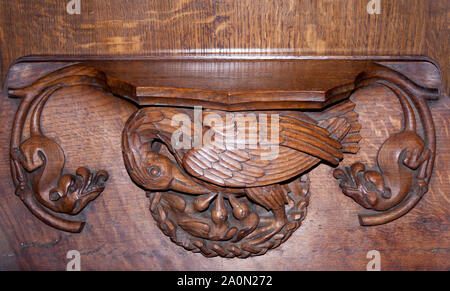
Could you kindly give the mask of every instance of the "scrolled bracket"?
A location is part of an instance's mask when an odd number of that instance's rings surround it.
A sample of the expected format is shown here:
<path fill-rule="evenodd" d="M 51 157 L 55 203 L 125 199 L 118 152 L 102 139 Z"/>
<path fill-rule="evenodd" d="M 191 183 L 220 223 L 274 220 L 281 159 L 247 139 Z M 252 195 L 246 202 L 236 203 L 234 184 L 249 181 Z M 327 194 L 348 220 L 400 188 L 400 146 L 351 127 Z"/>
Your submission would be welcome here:
<path fill-rule="evenodd" d="M 48 211 L 73 215 L 80 213 L 88 203 L 98 197 L 104 189 L 108 176 L 107 172 L 102 170 L 94 174 L 90 172 L 87 168 L 81 167 L 77 169 L 75 175 L 63 173 L 65 161 L 65 156 L 62 148 L 53 140 L 45 136 L 41 128 L 40 121 L 43 109 L 48 99 L 61 89 L 78 86 L 88 86 L 107 91 L 107 85 L 103 74 L 94 69 L 81 66 L 71 66 L 48 75 L 38 80 L 29 86 L 19 89 L 9 89 L 8 93 L 10 97 L 23 98 L 16 114 L 11 135 L 10 155 L 11 161 L 11 170 L 14 183 L 16 187 L 16 193 L 31 212 L 44 223 L 61 230 L 71 232 L 79 232 L 83 229 L 85 222 L 68 220 L 59 217 Z M 30 134 L 26 140 L 22 140 L 25 124 L 28 119 Z"/>
<path fill-rule="evenodd" d="M 386 68 L 378 68 L 373 70 L 361 73 L 357 78 L 355 84 L 356 89 L 375 84 L 381 85 L 391 90 L 399 100 L 403 113 L 403 126 L 401 131 L 390 136 L 381 146 L 377 154 L 377 166 L 374 170 L 368 169 L 363 163 L 358 162 L 348 167 L 334 171 L 334 177 L 340 181 L 339 185 L 345 195 L 350 197 L 363 207 L 374 210 L 373 214 L 359 214 L 360 225 L 368 226 L 384 224 L 399 218 L 407 213 L 414 207 L 427 191 L 433 168 L 436 152 L 436 140 L 434 123 L 426 100 L 437 100 L 440 94 L 438 89 L 424 88 L 416 84 L 400 73 Z M 418 129 L 417 123 L 421 124 L 422 130 Z"/>
<path fill-rule="evenodd" d="M 376 225 L 390 222 L 408 213 L 428 190 L 436 153 L 436 140 L 434 124 L 426 100 L 436 100 L 442 90 L 439 67 L 428 59 L 418 58 L 365 57 L 342 59 L 334 57 L 284 60 L 227 59 L 228 66 L 216 66 L 217 59 L 166 58 L 158 56 L 146 59 L 46 58 L 25 57 L 10 68 L 11 78 L 6 82 L 9 96 L 22 99 L 15 116 L 11 137 L 10 152 L 11 171 L 16 194 L 36 217 L 52 227 L 69 232 L 81 232 L 85 222 L 68 220 L 56 214 L 77 215 L 105 189 L 108 173 L 102 170 L 95 173 L 81 166 L 72 174 L 64 172 L 65 156 L 60 145 L 42 132 L 40 120 L 46 102 L 65 88 L 85 86 L 105 91 L 130 102 L 138 107 L 125 124 L 122 134 L 122 151 L 125 167 L 132 180 L 147 192 L 151 214 L 162 232 L 178 245 L 208 257 L 247 257 L 261 255 L 285 242 L 301 224 L 306 215 L 310 197 L 309 174 L 320 162 L 337 167 L 347 153 L 358 154 L 361 125 L 351 96 L 357 89 L 373 85 L 381 85 L 392 91 L 400 103 L 404 116 L 402 129 L 388 138 L 379 148 L 375 169 L 369 169 L 361 162 L 333 171 L 342 192 L 373 213 L 359 215 L 361 225 Z M 194 135 L 201 132 L 189 147 L 179 147 L 179 136 Z M 237 148 L 218 142 L 228 138 L 233 139 Z M 191 71 L 195 62 L 195 79 L 185 73 Z M 419 73 L 409 71 L 415 67 Z M 416 83 L 435 88 L 425 88 Z"/>

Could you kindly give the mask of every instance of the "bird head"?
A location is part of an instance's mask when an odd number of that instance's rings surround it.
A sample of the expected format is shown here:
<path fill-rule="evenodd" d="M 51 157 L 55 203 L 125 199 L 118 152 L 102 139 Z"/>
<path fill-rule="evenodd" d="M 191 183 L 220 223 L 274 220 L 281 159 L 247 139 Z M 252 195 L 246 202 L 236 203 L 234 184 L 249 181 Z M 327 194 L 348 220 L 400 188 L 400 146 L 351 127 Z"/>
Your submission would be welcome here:
<path fill-rule="evenodd" d="M 135 168 L 135 170 L 130 173 L 133 179 L 145 188 L 153 190 L 162 191 L 169 190 L 171 183 L 174 179 L 173 172 L 174 165 L 172 161 L 167 157 L 163 155 L 156 153 L 152 152 L 148 152 L 146 158 L 142 160 L 142 164 Z"/>

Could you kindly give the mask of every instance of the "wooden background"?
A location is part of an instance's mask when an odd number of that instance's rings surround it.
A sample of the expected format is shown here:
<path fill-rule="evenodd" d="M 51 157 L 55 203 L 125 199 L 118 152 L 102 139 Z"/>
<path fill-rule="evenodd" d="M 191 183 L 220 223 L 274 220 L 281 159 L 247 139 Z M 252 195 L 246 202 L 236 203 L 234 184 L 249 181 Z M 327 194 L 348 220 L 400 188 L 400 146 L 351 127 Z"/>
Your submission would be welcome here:
<path fill-rule="evenodd" d="M 366 252 L 373 249 L 381 252 L 382 270 L 413 269 L 450 269 L 449 199 L 450 179 L 448 162 L 450 158 L 449 139 L 450 101 L 445 97 L 431 105 L 438 136 L 436 165 L 429 192 L 413 211 L 406 216 L 385 226 L 363 228 L 359 226 L 356 214 L 363 210 L 340 192 L 336 181 L 331 178 L 332 169 L 324 164 L 312 172 L 312 196 L 307 217 L 302 226 L 285 244 L 261 257 L 245 259 L 207 259 L 198 254 L 193 254 L 175 245 L 157 229 L 148 209 L 149 203 L 143 191 L 132 183 L 121 161 L 120 136 L 124 123 L 136 107 L 124 101 L 94 91 L 89 99 L 73 94 L 51 100 L 44 111 L 43 126 L 45 133 L 56 140 L 64 149 L 67 158 L 66 169 L 72 172 L 81 165 L 94 169 L 105 168 L 110 172 L 111 178 L 104 193 L 83 212 L 88 223 L 82 234 L 68 234 L 51 229 L 34 218 L 15 195 L 9 171 L 9 134 L 18 101 L 1 96 L 0 101 L 0 235 L 0 270 L 64 270 L 67 263 L 66 252 L 75 249 L 82 253 L 82 270 L 328 270 L 365 270 L 367 262 Z M 240 53 L 264 53 L 298 55 L 423 55 L 433 58 L 440 64 L 447 93 L 449 86 L 448 24 L 450 0 L 411 0 L 383 1 L 381 15 L 369 15 L 366 11 L 367 0 L 281 1 L 246 0 L 236 1 L 168 1 L 118 0 L 104 1 L 82 0 L 81 15 L 68 15 L 65 10 L 66 1 L 34 0 L 22 1 L 0 0 L 0 45 L 2 82 L 11 63 L 21 56 L 32 54 L 59 55 L 144 55 L 168 53 Z M 386 137 L 400 128 L 400 109 L 385 89 L 377 88 L 373 91 L 361 90 L 353 96 L 363 123 L 361 152 L 358 156 L 345 158 L 344 166 L 356 160 L 371 161 L 375 156 L 376 150 Z"/>

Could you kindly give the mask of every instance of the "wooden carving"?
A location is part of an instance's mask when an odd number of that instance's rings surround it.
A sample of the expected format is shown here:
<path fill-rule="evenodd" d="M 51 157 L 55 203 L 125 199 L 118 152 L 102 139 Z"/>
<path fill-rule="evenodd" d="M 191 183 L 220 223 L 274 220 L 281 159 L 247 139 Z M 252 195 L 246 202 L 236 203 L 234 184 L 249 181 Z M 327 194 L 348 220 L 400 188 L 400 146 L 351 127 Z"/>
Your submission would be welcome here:
<path fill-rule="evenodd" d="M 276 113 L 277 121 L 267 117 L 271 112 L 250 112 L 228 113 L 216 110 L 201 111 L 203 120 L 214 117 L 214 124 L 202 125 L 199 135 L 204 144 L 192 149 L 190 142 L 186 148 L 175 149 L 173 137 L 179 129 L 178 122 L 173 122 L 180 116 L 186 117 L 189 136 L 195 136 L 194 110 L 168 107 L 144 108 L 136 112 L 126 124 L 123 135 L 123 150 L 125 164 L 132 179 L 141 186 L 150 191 L 151 210 L 161 229 L 177 243 L 190 250 L 202 252 L 206 256 L 244 257 L 262 254 L 286 240 L 299 225 L 304 216 L 308 200 L 308 179 L 300 176 L 322 160 L 336 166 L 343 157 L 343 152 L 357 152 L 359 126 L 353 102 L 347 101 L 330 108 L 318 115 L 316 120 L 299 111 L 280 111 Z M 263 124 L 269 130 L 266 146 L 256 135 L 262 131 Z M 278 151 L 276 157 L 267 156 L 276 147 Z M 269 137 L 276 132 L 276 142 Z"/>
<path fill-rule="evenodd" d="M 84 222 L 66 220 L 58 217 L 46 210 L 46 208 L 53 211 L 73 215 L 78 214 L 88 203 L 96 198 L 104 189 L 108 175 L 106 171 L 98 171 L 94 176 L 87 168 L 79 167 L 75 175 L 63 173 L 65 158 L 63 150 L 55 141 L 45 136 L 41 129 L 40 120 L 43 109 L 48 99 L 57 92 L 65 88 L 77 86 L 92 86 L 104 90 L 106 86 L 103 75 L 92 69 L 74 66 L 49 75 L 22 89 L 9 89 L 10 96 L 23 98 L 15 117 L 11 138 L 11 154 L 12 174 L 16 189 L 16 193 L 32 213 L 41 220 L 53 227 L 70 232 L 80 232 L 84 226 Z M 28 117 L 30 135 L 26 140 L 22 140 L 23 131 Z"/>
<path fill-rule="evenodd" d="M 371 84 L 380 84 L 390 89 L 397 97 L 401 105 L 404 114 L 403 119 L 403 130 L 391 136 L 383 143 L 378 152 L 377 159 L 377 168 L 373 170 L 367 169 L 363 163 L 358 162 L 345 169 L 338 169 L 334 171 L 335 178 L 339 179 L 343 193 L 352 198 L 363 207 L 377 211 L 378 213 L 359 216 L 360 225 L 376 225 L 386 223 L 396 219 L 410 211 L 428 190 L 428 185 L 431 175 L 434 162 L 436 149 L 435 130 L 430 111 L 425 101 L 427 99 L 436 100 L 439 96 L 439 91 L 435 89 L 422 88 L 404 76 L 391 70 L 379 69 L 363 73 L 356 79 L 356 87 L 367 86 Z M 417 123 L 421 123 L 422 129 L 417 129 Z"/>
<path fill-rule="evenodd" d="M 369 169 L 361 162 L 333 171 L 343 193 L 374 213 L 359 216 L 361 225 L 375 225 L 389 222 L 409 212 L 427 191 L 436 153 L 436 140 L 433 121 L 426 100 L 438 99 L 441 88 L 418 85 L 427 78 L 404 74 L 409 61 L 424 72 L 436 75 L 438 70 L 428 60 L 392 59 L 388 58 L 372 59 L 294 59 L 289 61 L 269 60 L 232 60 L 226 65 L 214 59 L 148 59 L 136 60 L 88 59 L 45 60 L 50 63 L 37 80 L 16 72 L 11 82 L 23 79 L 34 81 L 20 89 L 8 87 L 9 96 L 22 98 L 14 123 L 11 138 L 11 163 L 16 192 L 31 212 L 44 222 L 58 229 L 71 232 L 80 232 L 85 222 L 71 221 L 55 216 L 52 212 L 76 215 L 104 190 L 108 174 L 102 170 L 94 174 L 81 166 L 74 175 L 64 173 L 65 156 L 61 147 L 53 140 L 45 136 L 40 125 L 41 114 L 48 99 L 76 86 L 94 87 L 135 103 L 139 109 L 128 119 L 122 134 L 122 151 L 125 166 L 132 180 L 146 191 L 150 202 L 150 211 L 159 228 L 177 244 L 189 250 L 210 257 L 218 256 L 243 258 L 262 254 L 286 241 L 300 225 L 305 216 L 310 197 L 310 181 L 308 175 L 321 162 L 337 167 L 346 153 L 358 154 L 361 126 L 351 95 L 355 90 L 372 85 L 382 85 L 391 90 L 398 99 L 404 114 L 402 130 L 389 137 L 379 148 L 376 169 Z M 24 59 L 31 67 L 35 58 Z M 23 136 L 26 128 L 30 131 L 29 136 Z"/>

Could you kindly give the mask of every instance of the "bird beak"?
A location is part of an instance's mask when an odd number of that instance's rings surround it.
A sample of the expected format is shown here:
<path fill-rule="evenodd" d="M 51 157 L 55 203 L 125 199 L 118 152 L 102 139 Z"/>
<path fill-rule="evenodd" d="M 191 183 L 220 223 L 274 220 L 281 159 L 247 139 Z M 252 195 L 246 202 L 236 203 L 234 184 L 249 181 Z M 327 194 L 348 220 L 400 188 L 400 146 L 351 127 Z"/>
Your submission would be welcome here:
<path fill-rule="evenodd" d="M 202 186 L 198 185 L 192 181 L 190 181 L 187 179 L 183 179 L 181 180 L 177 178 L 174 178 L 171 183 L 170 188 L 176 191 L 183 193 L 192 194 L 196 195 L 209 193 L 210 191 Z"/>

